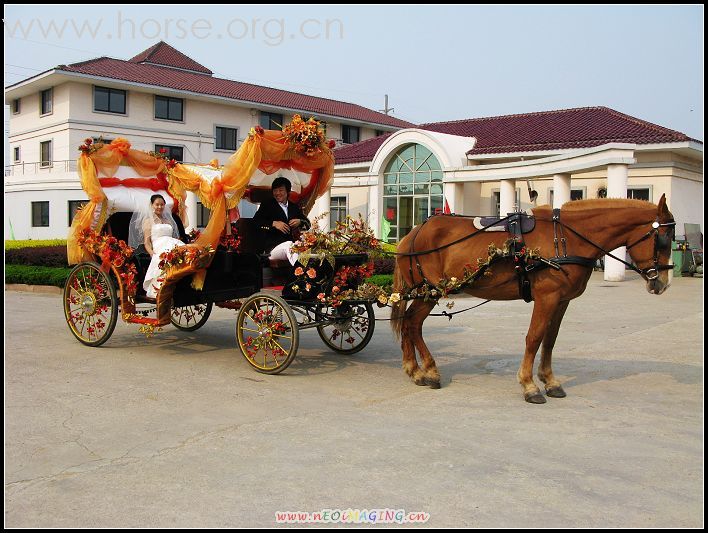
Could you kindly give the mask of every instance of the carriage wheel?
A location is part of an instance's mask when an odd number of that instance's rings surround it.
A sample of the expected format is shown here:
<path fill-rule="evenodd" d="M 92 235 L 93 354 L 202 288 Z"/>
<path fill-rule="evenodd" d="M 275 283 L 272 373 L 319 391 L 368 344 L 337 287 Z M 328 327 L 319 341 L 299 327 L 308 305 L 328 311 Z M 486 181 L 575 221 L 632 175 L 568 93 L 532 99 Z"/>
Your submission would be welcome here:
<path fill-rule="evenodd" d="M 103 272 L 98 264 L 92 263 L 81 263 L 72 270 L 66 282 L 63 293 L 65 317 L 72 333 L 81 343 L 91 347 L 99 346 L 108 340 L 115 328 L 119 312 L 119 304 L 114 284 L 107 273 Z"/>
<path fill-rule="evenodd" d="M 296 354 L 299 342 L 299 334 L 298 325 L 293 311 L 283 299 L 275 295 L 260 293 L 254 295 L 244 302 L 238 315 L 236 328 L 237 342 L 242 353 L 248 362 L 259 372 L 269 374 L 278 374 L 287 368 L 293 360 Z"/>
<path fill-rule="evenodd" d="M 333 318 L 325 325 L 317 327 L 318 334 L 328 347 L 341 354 L 354 354 L 363 349 L 369 342 L 374 334 L 375 318 L 373 307 L 370 302 L 356 304 L 349 304 L 345 303 L 336 308 L 322 308 L 322 312 L 327 314 Z"/>
<path fill-rule="evenodd" d="M 178 330 L 191 332 L 201 328 L 207 321 L 212 310 L 213 305 L 212 301 L 205 304 L 199 304 L 181 307 L 172 307 L 170 321 Z"/>

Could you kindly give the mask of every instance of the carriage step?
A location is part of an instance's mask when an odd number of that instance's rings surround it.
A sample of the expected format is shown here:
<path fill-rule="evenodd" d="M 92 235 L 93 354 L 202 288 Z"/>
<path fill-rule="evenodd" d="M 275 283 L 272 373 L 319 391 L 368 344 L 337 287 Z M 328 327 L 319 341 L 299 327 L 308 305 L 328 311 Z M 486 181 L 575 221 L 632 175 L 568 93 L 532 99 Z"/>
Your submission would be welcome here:
<path fill-rule="evenodd" d="M 136 303 L 156 304 L 156 299 L 154 298 L 148 297 L 144 295 L 136 295 L 135 299 Z"/>

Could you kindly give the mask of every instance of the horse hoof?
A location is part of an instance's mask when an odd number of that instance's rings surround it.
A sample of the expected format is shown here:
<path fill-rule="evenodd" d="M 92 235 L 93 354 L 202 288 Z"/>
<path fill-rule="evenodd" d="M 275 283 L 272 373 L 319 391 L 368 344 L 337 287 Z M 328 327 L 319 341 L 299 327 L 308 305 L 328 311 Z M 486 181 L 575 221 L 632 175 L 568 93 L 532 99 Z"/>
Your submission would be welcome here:
<path fill-rule="evenodd" d="M 547 389 L 546 394 L 548 397 L 557 398 L 562 398 L 566 397 L 566 393 L 560 385 L 558 386 Z"/>
<path fill-rule="evenodd" d="M 545 398 L 540 392 L 535 392 L 537 393 L 527 394 L 525 396 L 525 401 L 529 403 L 538 404 L 542 404 L 546 403 L 546 399 Z"/>
<path fill-rule="evenodd" d="M 428 378 L 425 379 L 425 384 L 429 385 L 431 389 L 440 389 L 441 385 L 439 380 L 435 380 Z"/>

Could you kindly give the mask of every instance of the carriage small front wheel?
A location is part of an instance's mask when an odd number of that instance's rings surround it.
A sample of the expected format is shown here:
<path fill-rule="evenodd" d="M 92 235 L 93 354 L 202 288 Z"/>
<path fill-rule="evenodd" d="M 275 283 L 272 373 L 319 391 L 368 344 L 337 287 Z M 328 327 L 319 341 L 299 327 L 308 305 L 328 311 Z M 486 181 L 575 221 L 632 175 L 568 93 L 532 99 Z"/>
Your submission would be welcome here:
<path fill-rule="evenodd" d="M 94 347 L 102 345 L 112 334 L 115 328 L 119 312 L 119 304 L 114 283 L 108 274 L 101 269 L 100 265 L 90 262 L 78 264 L 70 273 L 66 282 L 63 294 L 65 318 L 73 335 L 83 344 Z"/>
<path fill-rule="evenodd" d="M 299 335 L 298 324 L 291 308 L 283 299 L 276 295 L 264 293 L 257 293 L 244 302 L 238 315 L 236 329 L 237 343 L 246 360 L 259 372 L 269 374 L 278 374 L 288 367 L 295 357 L 299 342 Z"/>
<path fill-rule="evenodd" d="M 213 305 L 212 301 L 204 304 L 199 304 L 180 307 L 173 307 L 171 310 L 170 322 L 179 330 L 189 332 L 194 331 L 202 327 L 207 321 L 212 310 Z"/>
<path fill-rule="evenodd" d="M 339 353 L 348 355 L 356 353 L 363 349 L 369 342 L 373 335 L 375 323 L 375 316 L 372 304 L 368 302 L 362 303 L 345 303 L 335 308 L 327 307 L 320 308 L 320 312 L 329 319 L 327 323 L 317 327 L 318 334 L 327 346 Z"/>

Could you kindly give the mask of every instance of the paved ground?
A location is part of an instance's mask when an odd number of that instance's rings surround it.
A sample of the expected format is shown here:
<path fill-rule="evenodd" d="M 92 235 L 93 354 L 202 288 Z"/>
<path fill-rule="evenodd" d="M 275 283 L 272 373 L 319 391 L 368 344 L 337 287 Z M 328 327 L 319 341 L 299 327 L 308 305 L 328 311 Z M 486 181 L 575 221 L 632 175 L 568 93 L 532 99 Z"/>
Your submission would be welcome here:
<path fill-rule="evenodd" d="M 595 273 L 585 295 L 571 304 L 558 340 L 554 367 L 569 396 L 540 405 L 525 404 L 515 376 L 532 307 L 522 302 L 494 302 L 449 321 L 443 317 L 427 320 L 425 334 L 444 379 L 440 391 L 415 386 L 401 370 L 399 350 L 386 323 L 380 323 L 368 349 L 348 358 L 327 352 L 314 331 L 303 332 L 299 356 L 283 376 L 255 374 L 234 347 L 234 311 L 216 310 L 205 327 L 191 334 L 167 329 L 148 341 L 133 326 L 119 323 L 112 338 L 101 348 L 87 348 L 75 341 L 66 327 L 58 295 L 5 292 L 5 525 L 11 527 L 272 527 L 278 510 L 399 509 L 431 513 L 426 526 L 519 527 L 700 527 L 703 523 L 703 279 L 679 278 L 663 296 L 649 295 L 638 278 L 620 284 L 606 283 Z M 477 300 L 460 298 L 456 310 Z"/>

